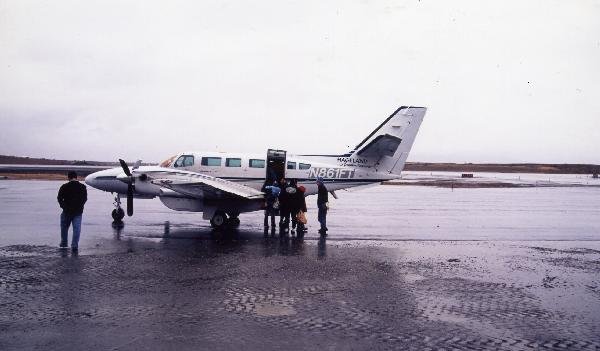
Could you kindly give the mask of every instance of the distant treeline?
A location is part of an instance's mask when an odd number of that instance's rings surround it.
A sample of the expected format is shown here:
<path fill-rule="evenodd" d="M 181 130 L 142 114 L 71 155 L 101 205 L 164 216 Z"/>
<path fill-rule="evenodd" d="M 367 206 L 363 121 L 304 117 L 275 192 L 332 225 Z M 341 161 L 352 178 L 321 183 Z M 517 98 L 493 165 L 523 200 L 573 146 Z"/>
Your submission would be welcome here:
<path fill-rule="evenodd" d="M 416 163 L 407 162 L 405 170 L 410 171 L 429 171 L 468 172 L 473 172 L 516 173 L 538 173 L 561 174 L 589 174 L 600 173 L 600 165 L 586 164 L 544 164 L 526 163 L 504 164 L 480 164 L 466 163 L 462 164 L 452 163 L 426 163 L 414 162 Z"/>
<path fill-rule="evenodd" d="M 485 164 L 481 164 L 465 163 L 461 164 L 453 163 L 434 163 L 408 162 L 404 170 L 411 171 L 424 171 L 472 172 L 519 173 L 584 174 L 589 174 L 600 173 L 600 165 L 586 164 L 541 164 L 529 163 L 495 164 L 491 163 Z M 115 162 L 61 160 L 0 155 L 0 164 L 46 165 L 73 165 L 106 166 L 115 167 L 119 164 Z"/>
<path fill-rule="evenodd" d="M 97 161 L 75 160 L 61 160 L 41 158 L 35 158 L 14 156 L 0 155 L 0 164 L 7 164 L 30 165 L 70 165 L 93 166 L 116 166 L 119 164 L 116 162 L 103 162 Z"/>

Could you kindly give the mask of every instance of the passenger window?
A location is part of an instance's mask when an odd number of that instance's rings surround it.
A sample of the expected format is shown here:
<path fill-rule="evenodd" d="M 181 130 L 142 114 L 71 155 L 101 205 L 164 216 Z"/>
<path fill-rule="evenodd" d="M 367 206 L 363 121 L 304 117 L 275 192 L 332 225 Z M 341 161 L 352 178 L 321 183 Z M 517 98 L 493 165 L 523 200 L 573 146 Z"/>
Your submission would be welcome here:
<path fill-rule="evenodd" d="M 296 169 L 296 162 L 287 162 L 287 169 Z"/>
<path fill-rule="evenodd" d="M 241 167 L 241 159 L 239 158 L 227 158 L 226 161 L 226 167 Z"/>
<path fill-rule="evenodd" d="M 194 164 L 194 156 L 188 155 L 181 155 L 174 164 L 174 167 L 186 167 L 193 166 Z"/>
<path fill-rule="evenodd" d="M 249 167 L 254 168 L 265 168 L 265 160 L 257 159 L 250 159 L 249 162 Z"/>
<path fill-rule="evenodd" d="M 202 157 L 201 164 L 201 165 L 206 166 L 221 166 L 221 158 L 219 157 Z"/>
<path fill-rule="evenodd" d="M 310 169 L 311 167 L 311 165 L 310 164 L 300 163 L 299 165 L 299 169 L 302 170 Z"/>

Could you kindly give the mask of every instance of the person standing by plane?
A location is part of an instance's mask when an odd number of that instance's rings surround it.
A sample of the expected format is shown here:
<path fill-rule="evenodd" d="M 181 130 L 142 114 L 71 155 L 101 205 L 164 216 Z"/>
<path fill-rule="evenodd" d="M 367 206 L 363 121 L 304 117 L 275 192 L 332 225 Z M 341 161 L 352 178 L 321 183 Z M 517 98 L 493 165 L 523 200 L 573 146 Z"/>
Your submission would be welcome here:
<path fill-rule="evenodd" d="M 301 208 L 298 201 L 298 197 L 297 180 L 295 179 L 291 179 L 288 185 L 285 190 L 288 194 L 289 213 L 291 221 L 292 227 L 292 234 L 293 234 L 297 224 L 297 220 L 296 215 Z"/>
<path fill-rule="evenodd" d="M 281 191 L 279 195 L 280 213 L 280 230 L 289 230 L 290 212 L 290 195 L 288 191 L 286 191 L 289 186 L 289 184 L 285 178 L 280 179 Z"/>
<path fill-rule="evenodd" d="M 326 219 L 328 208 L 328 191 L 325 185 L 324 186 L 323 178 L 319 177 L 317 178 L 318 192 L 317 204 L 318 208 L 318 220 L 320 224 L 320 228 L 319 233 L 324 236 L 327 235 L 327 231 L 328 229 L 326 225 Z"/>
<path fill-rule="evenodd" d="M 304 186 L 301 185 L 296 187 L 297 191 L 295 195 L 294 202 L 294 211 L 292 215 L 295 220 L 292 224 L 294 229 L 296 223 L 297 225 L 297 232 L 299 237 L 302 237 L 306 230 L 305 225 L 306 218 L 305 214 L 307 210 L 305 198 L 305 192 L 306 190 Z"/>
<path fill-rule="evenodd" d="M 77 252 L 81 229 L 82 215 L 85 204 L 87 200 L 87 193 L 86 186 L 80 183 L 77 179 L 77 173 L 71 170 L 68 174 L 68 182 L 62 185 L 59 190 L 57 198 L 59 205 L 63 210 L 60 217 L 61 231 L 61 239 L 59 247 L 62 249 L 68 249 L 68 231 L 71 223 L 73 227 L 73 234 L 71 244 L 72 251 Z"/>
<path fill-rule="evenodd" d="M 275 180 L 271 186 L 264 186 L 262 191 L 266 193 L 266 204 L 264 221 L 264 225 L 265 229 L 269 228 L 268 222 L 268 217 L 271 216 L 271 227 L 274 229 L 276 226 L 275 221 L 275 217 L 277 210 L 279 207 L 278 198 L 280 193 L 280 189 L 277 185 L 277 183 Z"/>

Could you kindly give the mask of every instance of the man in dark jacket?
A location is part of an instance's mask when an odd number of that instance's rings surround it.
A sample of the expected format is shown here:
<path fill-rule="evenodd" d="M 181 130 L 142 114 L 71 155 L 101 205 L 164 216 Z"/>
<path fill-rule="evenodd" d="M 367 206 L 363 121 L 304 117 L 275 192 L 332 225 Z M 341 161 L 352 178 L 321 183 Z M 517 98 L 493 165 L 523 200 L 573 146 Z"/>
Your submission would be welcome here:
<path fill-rule="evenodd" d="M 292 232 L 293 234 L 297 224 L 297 220 L 296 216 L 298 211 L 300 210 L 298 198 L 297 181 L 296 179 L 291 179 L 288 185 L 285 190 L 288 194 L 288 208 L 291 221 L 292 225 Z"/>
<path fill-rule="evenodd" d="M 285 179 L 281 179 L 280 182 L 281 188 L 280 186 L 281 191 L 279 195 L 279 201 L 280 223 L 280 230 L 287 231 L 289 227 L 290 215 L 290 202 L 291 198 L 290 194 L 287 190 L 289 184 Z"/>
<path fill-rule="evenodd" d="M 72 171 L 68 173 L 69 181 L 61 186 L 58 193 L 57 199 L 60 206 L 63 210 L 61 214 L 61 237 L 60 248 L 65 250 L 68 246 L 68 232 L 71 222 L 73 226 L 73 234 L 71 244 L 72 251 L 77 251 L 81 228 L 82 216 L 84 205 L 87 200 L 87 193 L 86 186 L 77 181 L 77 176 L 76 172 Z"/>
<path fill-rule="evenodd" d="M 327 235 L 326 219 L 328 208 L 328 191 L 324 183 L 322 177 L 317 178 L 318 192 L 317 204 L 318 208 L 318 220 L 320 224 L 320 228 L 319 233 L 322 235 Z"/>

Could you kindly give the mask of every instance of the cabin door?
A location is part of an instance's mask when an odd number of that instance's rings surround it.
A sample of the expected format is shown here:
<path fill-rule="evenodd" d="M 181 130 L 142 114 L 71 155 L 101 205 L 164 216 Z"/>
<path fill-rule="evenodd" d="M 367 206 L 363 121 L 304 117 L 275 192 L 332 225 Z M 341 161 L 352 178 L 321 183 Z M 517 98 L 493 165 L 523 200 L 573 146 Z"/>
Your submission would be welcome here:
<path fill-rule="evenodd" d="M 286 150 L 280 150 L 268 149 L 267 159 L 266 176 L 266 182 L 271 185 L 275 180 L 278 184 L 281 179 L 285 178 L 286 162 Z"/>

